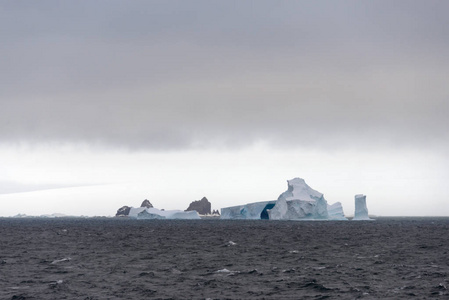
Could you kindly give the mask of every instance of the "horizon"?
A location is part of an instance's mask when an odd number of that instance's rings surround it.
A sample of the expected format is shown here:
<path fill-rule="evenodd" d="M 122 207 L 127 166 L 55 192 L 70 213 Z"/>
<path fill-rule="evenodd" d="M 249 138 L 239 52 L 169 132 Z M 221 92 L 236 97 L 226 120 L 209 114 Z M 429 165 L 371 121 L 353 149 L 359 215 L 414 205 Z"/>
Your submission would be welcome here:
<path fill-rule="evenodd" d="M 286 181 L 296 177 L 303 178 L 309 186 L 323 194 L 329 204 L 341 202 L 346 215 L 353 213 L 355 194 L 366 194 L 369 214 L 380 216 L 449 216 L 447 183 L 449 179 L 449 59 L 449 2 L 439 1 L 305 1 L 134 1 L 124 3 L 116 0 L 91 2 L 0 2 L 0 53 L 3 58 L 0 63 L 0 216 L 52 214 L 113 216 L 122 205 L 137 206 L 146 198 L 157 208 L 184 210 L 193 201 L 208 197 L 213 209 L 275 199 L 286 190 Z"/>

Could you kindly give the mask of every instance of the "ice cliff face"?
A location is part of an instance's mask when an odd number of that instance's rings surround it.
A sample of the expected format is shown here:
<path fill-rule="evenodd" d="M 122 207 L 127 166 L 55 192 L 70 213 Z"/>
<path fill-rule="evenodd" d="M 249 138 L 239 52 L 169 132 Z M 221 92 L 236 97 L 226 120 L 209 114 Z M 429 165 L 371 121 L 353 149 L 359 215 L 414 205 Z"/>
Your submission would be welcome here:
<path fill-rule="evenodd" d="M 229 207 L 221 209 L 221 219 L 267 219 L 269 218 L 268 214 L 268 210 L 275 206 L 276 201 L 265 201 L 261 202 L 257 202 L 244 205 Z"/>
<path fill-rule="evenodd" d="M 366 204 L 366 195 L 358 194 L 359 195 L 355 195 L 355 211 L 353 220 L 370 220 L 370 218 L 368 216 L 368 210 Z"/>
<path fill-rule="evenodd" d="M 313 220 L 318 219 L 329 219 L 329 215 L 327 209 L 328 205 L 322 194 L 308 186 L 302 178 L 295 178 L 288 181 L 288 189 L 279 196 L 274 207 L 268 211 L 269 219 L 274 220 L 288 220 L 311 219 Z"/>
<path fill-rule="evenodd" d="M 166 217 L 161 215 L 149 212 L 147 209 L 145 209 L 143 210 L 137 214 L 136 218 L 139 219 L 166 219 Z"/>
<path fill-rule="evenodd" d="M 342 206 L 340 202 L 336 202 L 336 203 L 327 206 L 328 213 L 330 221 L 331 220 L 347 220 L 347 219 L 344 215 L 343 207 Z"/>

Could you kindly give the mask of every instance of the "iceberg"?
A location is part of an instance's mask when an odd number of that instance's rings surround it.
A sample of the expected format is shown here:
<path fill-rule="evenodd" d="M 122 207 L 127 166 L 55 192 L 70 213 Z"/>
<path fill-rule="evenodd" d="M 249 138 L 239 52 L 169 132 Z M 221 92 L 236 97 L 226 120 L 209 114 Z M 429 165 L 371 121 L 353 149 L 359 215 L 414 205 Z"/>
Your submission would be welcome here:
<path fill-rule="evenodd" d="M 142 203 L 140 207 L 134 208 L 135 207 L 124 206 L 120 208 L 117 212 L 116 217 L 128 217 L 138 219 L 201 219 L 197 211 L 168 210 L 168 211 L 155 208 L 153 206 L 149 200 L 145 199 Z"/>
<path fill-rule="evenodd" d="M 170 210 L 160 210 L 153 207 L 147 208 L 149 207 L 139 207 L 137 208 L 131 207 L 129 211 L 128 217 L 132 218 L 141 219 L 200 219 L 199 214 L 195 211 Z"/>
<path fill-rule="evenodd" d="M 327 206 L 328 213 L 330 221 L 331 220 L 347 220 L 347 219 L 344 214 L 343 208 L 340 202 L 336 202 L 336 203 Z"/>
<path fill-rule="evenodd" d="M 158 214 L 152 213 L 151 213 L 147 210 L 145 209 L 138 213 L 136 218 L 139 219 L 166 219 L 166 217 Z"/>
<path fill-rule="evenodd" d="M 301 178 L 295 178 L 287 181 L 288 186 L 287 191 L 283 192 L 276 201 L 264 201 L 223 208 L 221 210 L 221 219 L 259 219 L 282 220 L 348 220 L 345 216 L 342 205 L 339 201 L 333 204 L 328 204 L 323 194 L 313 189 Z M 353 220 L 373 220 L 368 217 L 368 210 L 366 206 L 366 196 L 360 194 L 355 196 L 355 214 Z"/>
<path fill-rule="evenodd" d="M 344 216 L 343 208 L 340 202 L 330 205 L 329 206 L 322 193 L 315 190 L 308 186 L 302 178 L 296 178 L 287 181 L 288 185 L 288 189 L 279 196 L 277 200 L 273 201 L 266 201 L 250 203 L 245 205 L 234 206 L 221 209 L 221 219 L 259 219 L 282 220 L 347 220 Z"/>
<path fill-rule="evenodd" d="M 225 208 L 221 208 L 221 219 L 269 219 L 268 211 L 274 207 L 276 202 L 277 201 L 266 201 L 251 203 L 244 205 L 229 207 Z"/>
<path fill-rule="evenodd" d="M 304 179 L 300 178 L 296 178 L 287 181 L 288 185 L 288 189 L 279 196 L 274 207 L 268 211 L 269 219 L 274 220 L 300 220 L 304 219 L 309 220 L 326 220 L 330 218 L 327 209 L 328 205 L 322 193 L 315 190 L 306 184 Z"/>
<path fill-rule="evenodd" d="M 357 194 L 356 196 L 355 194 L 355 211 L 353 220 L 370 220 L 369 216 L 368 215 L 368 210 L 366 204 L 366 195 L 361 194 Z"/>

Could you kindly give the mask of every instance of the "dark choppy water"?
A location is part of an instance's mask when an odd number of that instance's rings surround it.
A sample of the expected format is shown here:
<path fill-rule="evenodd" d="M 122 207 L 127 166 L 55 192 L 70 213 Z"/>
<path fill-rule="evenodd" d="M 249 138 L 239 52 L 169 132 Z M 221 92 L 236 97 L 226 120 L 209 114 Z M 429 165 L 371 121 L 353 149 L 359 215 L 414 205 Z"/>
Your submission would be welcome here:
<path fill-rule="evenodd" d="M 297 222 L 205 220 L 188 221 L 103 219 L 0 219 L 0 299 L 90 299 L 209 298 L 322 299 L 327 298 L 408 299 L 449 298 L 449 218 L 380 218 L 376 221 L 333 221 Z"/>

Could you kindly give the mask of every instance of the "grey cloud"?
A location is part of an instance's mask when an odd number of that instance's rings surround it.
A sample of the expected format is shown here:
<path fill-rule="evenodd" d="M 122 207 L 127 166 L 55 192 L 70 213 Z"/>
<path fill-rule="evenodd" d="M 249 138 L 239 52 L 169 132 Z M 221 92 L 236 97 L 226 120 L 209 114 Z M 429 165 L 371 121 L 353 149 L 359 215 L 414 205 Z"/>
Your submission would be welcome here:
<path fill-rule="evenodd" d="M 0 141 L 5 142 L 76 142 L 95 143 L 132 148 L 171 149 L 221 144 L 230 147 L 262 140 L 282 147 L 295 145 L 329 147 L 342 147 L 359 142 L 366 146 L 388 145 L 397 146 L 447 146 L 449 91 L 445 80 L 449 77 L 449 64 L 447 60 L 449 25 L 446 17 L 449 4 L 443 1 L 382 1 L 370 2 L 352 1 L 338 2 L 240 1 L 66 2 L 47 2 L 29 3 L 16 1 L 2 4 L 0 12 L 0 35 L 7 43 L 1 44 L 0 77 Z"/>

